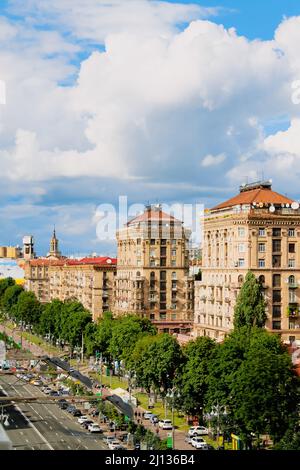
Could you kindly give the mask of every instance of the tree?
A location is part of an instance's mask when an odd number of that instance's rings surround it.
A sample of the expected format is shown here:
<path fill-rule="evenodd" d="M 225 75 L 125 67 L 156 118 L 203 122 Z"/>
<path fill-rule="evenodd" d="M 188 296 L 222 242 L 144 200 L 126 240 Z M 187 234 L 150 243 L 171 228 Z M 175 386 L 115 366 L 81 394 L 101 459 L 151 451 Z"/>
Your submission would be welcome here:
<path fill-rule="evenodd" d="M 233 432 L 239 435 L 250 447 L 252 442 L 252 435 L 270 434 L 276 442 L 281 438 L 291 420 L 295 419 L 297 404 L 299 400 L 299 380 L 294 374 L 290 357 L 277 336 L 273 335 L 258 327 L 249 329 L 247 325 L 235 331 L 221 344 L 216 347 L 209 368 L 209 384 L 206 399 L 208 412 L 214 407 L 223 406 L 227 413 L 227 421 L 230 425 Z"/>
<path fill-rule="evenodd" d="M 41 316 L 40 314 L 39 329 L 40 334 L 44 335 L 49 333 L 57 339 L 60 337 L 61 327 L 61 313 L 64 303 L 57 299 L 55 299 L 43 306 Z"/>
<path fill-rule="evenodd" d="M 189 342 L 183 349 L 183 365 L 177 381 L 177 385 L 180 392 L 180 396 L 177 402 L 182 410 L 191 415 L 198 415 L 202 421 L 203 417 L 203 413 L 205 402 L 205 398 L 208 388 L 209 366 L 216 344 L 213 340 L 207 337 L 199 337 L 194 341 Z"/>
<path fill-rule="evenodd" d="M 168 389 L 174 385 L 174 381 L 177 371 L 181 365 L 182 361 L 182 352 L 176 338 L 168 334 L 164 333 L 155 336 L 153 341 L 149 345 L 148 350 L 144 353 L 143 358 L 144 362 L 143 366 L 146 374 L 147 374 L 147 381 L 152 384 L 153 389 L 161 392 L 164 396 Z"/>
<path fill-rule="evenodd" d="M 40 302 L 36 298 L 33 292 L 22 291 L 19 296 L 14 311 L 17 321 L 23 321 L 27 324 L 33 325 L 34 326 L 38 325 L 40 316 L 42 309 Z"/>
<path fill-rule="evenodd" d="M 103 317 L 98 321 L 95 333 L 95 349 L 102 353 L 106 357 L 110 357 L 109 349 L 110 343 L 112 336 L 112 332 L 114 321 L 112 314 L 109 312 L 104 312 Z"/>
<path fill-rule="evenodd" d="M 267 319 L 266 307 L 266 303 L 263 296 L 263 291 L 261 283 L 256 278 L 252 272 L 248 272 L 244 283 L 238 296 L 234 311 L 234 327 L 238 328 L 246 325 L 250 327 L 254 326 L 263 327 Z"/>
<path fill-rule="evenodd" d="M 133 350 L 138 339 L 145 335 L 150 334 L 154 335 L 156 333 L 156 329 L 148 319 L 142 318 L 135 315 L 127 315 L 117 320 L 119 321 L 113 323 L 112 334 L 108 350 L 114 359 L 124 360 L 126 364 L 130 359 Z"/>
<path fill-rule="evenodd" d="M 145 335 L 138 340 L 133 350 L 130 358 L 127 363 L 127 368 L 135 372 L 136 379 L 137 385 L 145 389 L 149 394 L 153 385 L 152 370 L 148 367 L 146 365 L 149 358 L 149 351 L 150 345 L 156 341 L 157 337 L 152 335 Z"/>
<path fill-rule="evenodd" d="M 86 327 L 86 325 L 92 321 L 92 318 L 90 312 L 86 310 L 80 302 L 74 301 L 68 301 L 63 304 L 61 319 L 63 322 L 61 332 L 63 340 L 64 339 L 69 343 L 72 349 L 76 346 L 81 345 L 82 339 L 82 335 Z"/>
<path fill-rule="evenodd" d="M 0 302 L 7 288 L 15 285 L 15 281 L 13 278 L 9 277 L 8 278 L 2 279 L 0 281 Z"/>
<path fill-rule="evenodd" d="M 22 287 L 18 285 L 12 285 L 5 290 L 2 297 L 1 302 L 2 308 L 6 314 L 7 313 L 10 316 L 15 316 L 14 308 L 16 305 L 18 301 L 20 294 L 24 291 Z"/>

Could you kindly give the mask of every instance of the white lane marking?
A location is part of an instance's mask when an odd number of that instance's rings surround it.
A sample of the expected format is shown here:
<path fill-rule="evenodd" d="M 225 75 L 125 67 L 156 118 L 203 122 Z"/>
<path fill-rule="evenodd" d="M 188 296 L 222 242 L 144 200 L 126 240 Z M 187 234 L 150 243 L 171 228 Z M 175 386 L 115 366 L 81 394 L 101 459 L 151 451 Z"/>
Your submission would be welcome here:
<path fill-rule="evenodd" d="M 21 430 L 20 433 L 21 435 L 25 435 L 24 434 Z"/>
<path fill-rule="evenodd" d="M 27 423 L 28 423 L 30 427 L 32 427 L 35 431 L 48 447 L 51 450 L 55 450 L 35 426 L 25 415 L 22 411 L 18 405 L 14 404 L 14 406 L 24 418 Z M 9 384 L 15 391 L 19 396 L 22 396 L 22 394 L 18 392 L 18 390 L 11 384 Z"/>
<path fill-rule="evenodd" d="M 68 445 L 68 449 L 71 449 L 70 445 L 69 447 Z"/>
<path fill-rule="evenodd" d="M 57 437 L 58 435 L 57 431 L 56 433 L 55 433 Z"/>
<path fill-rule="evenodd" d="M 52 426 L 49 426 L 50 429 L 53 430 Z"/>
<path fill-rule="evenodd" d="M 35 450 L 35 448 L 33 447 L 30 448 L 33 450 Z"/>
<path fill-rule="evenodd" d="M 29 440 L 27 439 L 24 440 L 28 443 L 29 443 Z"/>

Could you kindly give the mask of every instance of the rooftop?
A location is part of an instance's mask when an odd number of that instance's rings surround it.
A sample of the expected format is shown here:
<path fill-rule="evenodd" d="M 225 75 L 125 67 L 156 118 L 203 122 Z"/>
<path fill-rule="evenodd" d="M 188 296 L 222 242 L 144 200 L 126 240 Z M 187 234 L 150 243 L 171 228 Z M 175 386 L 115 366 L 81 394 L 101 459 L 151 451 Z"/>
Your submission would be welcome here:
<path fill-rule="evenodd" d="M 117 259 L 108 257 L 85 257 L 87 258 L 77 259 L 63 258 L 54 260 L 43 258 L 36 259 L 30 260 L 30 265 L 33 266 L 82 266 L 86 265 L 101 266 L 117 266 Z"/>
<path fill-rule="evenodd" d="M 261 208 L 265 206 L 272 206 L 291 207 L 295 201 L 272 190 L 272 185 L 271 181 L 264 182 L 258 182 L 241 186 L 240 189 L 240 193 L 227 201 L 223 202 L 211 209 L 211 211 L 215 211 L 230 208 L 235 206 L 244 205 L 251 205 L 258 208 Z"/>
<path fill-rule="evenodd" d="M 182 222 L 171 215 L 166 213 L 162 210 L 162 206 L 159 204 L 156 205 L 150 205 L 146 206 L 144 213 L 135 217 L 127 223 L 127 226 L 129 226 L 137 224 L 141 222 L 160 222 L 158 221 L 171 222 L 180 223 Z"/>

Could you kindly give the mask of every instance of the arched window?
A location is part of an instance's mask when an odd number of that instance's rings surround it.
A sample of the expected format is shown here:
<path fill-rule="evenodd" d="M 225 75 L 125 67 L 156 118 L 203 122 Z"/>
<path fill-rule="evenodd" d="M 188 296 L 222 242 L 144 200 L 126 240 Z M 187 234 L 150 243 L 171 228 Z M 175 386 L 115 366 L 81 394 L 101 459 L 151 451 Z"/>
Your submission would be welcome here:
<path fill-rule="evenodd" d="M 295 276 L 294 275 L 290 275 L 289 278 L 289 284 L 295 284 Z"/>
<path fill-rule="evenodd" d="M 244 277 L 241 275 L 239 275 L 238 278 L 238 283 L 241 284 L 244 282 Z"/>
<path fill-rule="evenodd" d="M 265 284 L 265 276 L 264 275 L 260 275 L 259 278 L 259 283 L 263 285 Z"/>
<path fill-rule="evenodd" d="M 172 272 L 172 280 L 176 280 L 177 278 L 177 273 L 176 272 Z"/>
<path fill-rule="evenodd" d="M 151 272 L 150 274 L 150 278 L 153 279 L 155 279 L 155 272 Z"/>

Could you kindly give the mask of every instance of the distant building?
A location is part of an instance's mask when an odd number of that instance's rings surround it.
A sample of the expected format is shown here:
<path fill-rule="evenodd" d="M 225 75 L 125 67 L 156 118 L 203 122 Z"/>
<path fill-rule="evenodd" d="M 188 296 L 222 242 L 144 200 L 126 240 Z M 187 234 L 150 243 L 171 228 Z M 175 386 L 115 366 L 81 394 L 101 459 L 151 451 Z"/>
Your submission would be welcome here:
<path fill-rule="evenodd" d="M 34 249 L 34 239 L 32 235 L 27 235 L 23 237 L 23 257 L 25 260 L 34 259 L 36 256 Z"/>
<path fill-rule="evenodd" d="M 234 308 L 237 298 L 247 273 L 250 269 L 262 284 L 267 304 L 268 319 L 266 325 L 268 330 L 280 334 L 283 340 L 290 342 L 300 339 L 300 216 L 299 203 L 273 191 L 270 181 L 241 186 L 239 195 L 207 211 L 205 215 L 202 260 L 202 281 L 195 283 L 195 301 L 194 336 L 205 335 L 222 341 L 227 333 L 233 329 Z"/>
<path fill-rule="evenodd" d="M 56 236 L 56 232 L 54 228 L 52 239 L 51 237 L 50 244 L 50 250 L 48 254 L 47 253 L 47 258 L 52 259 L 58 259 L 61 257 L 61 253 L 59 250 L 59 241 Z"/>
<path fill-rule="evenodd" d="M 84 307 L 92 313 L 93 320 L 96 321 L 106 311 L 112 311 L 113 307 L 113 295 L 114 279 L 116 272 L 116 259 L 107 257 L 98 257 L 94 258 L 85 258 L 78 260 L 62 258 L 60 259 L 51 259 L 43 258 L 30 260 L 24 265 L 26 282 L 25 286 L 26 289 L 35 293 L 40 302 L 46 303 L 56 299 L 63 301 L 70 299 L 75 299 L 82 303 Z"/>
<path fill-rule="evenodd" d="M 193 278 L 189 277 L 189 242 L 190 232 L 183 227 L 183 223 L 170 215 L 163 212 L 160 205 L 147 206 L 143 214 L 129 221 L 126 226 L 117 232 L 118 252 L 118 258 L 117 275 L 115 281 L 115 296 L 114 313 L 120 315 L 130 312 L 149 319 L 157 326 L 160 331 L 175 333 L 185 333 L 191 331 L 193 319 Z"/>
<path fill-rule="evenodd" d="M 22 255 L 22 251 L 20 247 L 18 246 L 15 247 L 11 246 L 0 246 L 0 259 L 4 258 L 13 259 L 17 259 L 21 257 Z"/>

